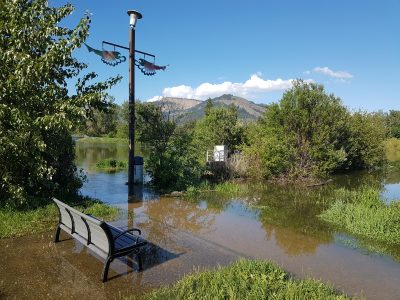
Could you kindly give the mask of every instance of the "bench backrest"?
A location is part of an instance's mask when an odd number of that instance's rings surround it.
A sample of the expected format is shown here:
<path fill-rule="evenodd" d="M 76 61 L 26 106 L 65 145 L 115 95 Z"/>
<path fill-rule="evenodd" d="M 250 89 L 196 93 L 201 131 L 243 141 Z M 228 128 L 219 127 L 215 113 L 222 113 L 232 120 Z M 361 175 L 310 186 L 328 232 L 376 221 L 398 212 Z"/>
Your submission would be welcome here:
<path fill-rule="evenodd" d="M 109 236 L 106 234 L 107 226 L 105 222 L 92 217 L 81 212 L 53 197 L 53 200 L 59 209 L 60 223 L 67 227 L 70 231 L 71 234 L 75 233 L 79 235 L 87 241 L 87 244 L 93 244 L 107 254 L 108 254 L 110 250 L 110 245 Z"/>

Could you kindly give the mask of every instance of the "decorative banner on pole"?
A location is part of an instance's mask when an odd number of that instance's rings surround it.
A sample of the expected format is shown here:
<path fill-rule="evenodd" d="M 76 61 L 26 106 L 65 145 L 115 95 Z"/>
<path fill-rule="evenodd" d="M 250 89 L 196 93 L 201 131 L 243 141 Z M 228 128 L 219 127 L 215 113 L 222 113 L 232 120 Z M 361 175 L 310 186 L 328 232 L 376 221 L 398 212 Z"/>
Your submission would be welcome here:
<path fill-rule="evenodd" d="M 121 63 L 126 61 L 126 57 L 121 55 L 120 52 L 116 51 L 115 50 L 116 47 L 124 49 L 129 50 L 129 48 L 108 42 L 103 41 L 103 50 L 98 50 L 91 47 L 85 43 L 85 45 L 89 52 L 93 52 L 97 55 L 101 57 L 103 62 L 104 63 L 111 66 L 115 66 Z M 168 65 L 160 66 L 155 64 L 155 56 L 151 54 L 136 50 L 134 51 L 140 54 L 138 55 L 143 55 L 143 58 L 135 60 L 135 64 L 142 73 L 147 76 L 151 76 L 155 75 L 157 70 L 165 70 Z M 104 49 L 104 44 L 114 46 L 114 51 L 109 51 Z M 149 56 L 153 58 L 153 62 L 146 60 L 146 56 Z"/>
<path fill-rule="evenodd" d="M 157 70 L 162 70 L 164 71 L 168 65 L 164 66 L 159 66 L 144 59 L 138 59 L 140 60 L 135 60 L 135 64 L 140 70 L 143 74 L 147 76 L 151 76 L 155 75 Z"/>
<path fill-rule="evenodd" d="M 112 66 L 116 66 L 116 65 L 125 61 L 126 61 L 126 57 L 125 56 L 121 56 L 120 52 L 115 51 L 99 50 L 93 48 L 89 46 L 85 43 L 85 45 L 87 48 L 89 52 L 93 52 L 97 55 L 98 55 L 103 58 L 101 59 L 104 63 Z"/>

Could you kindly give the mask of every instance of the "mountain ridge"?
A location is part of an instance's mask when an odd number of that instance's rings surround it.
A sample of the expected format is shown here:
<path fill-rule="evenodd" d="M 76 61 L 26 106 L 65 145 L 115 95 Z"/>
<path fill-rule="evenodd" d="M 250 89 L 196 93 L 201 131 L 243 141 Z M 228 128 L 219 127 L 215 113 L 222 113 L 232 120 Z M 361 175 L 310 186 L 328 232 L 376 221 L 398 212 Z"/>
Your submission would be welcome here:
<path fill-rule="evenodd" d="M 195 99 L 172 97 L 165 97 L 160 100 L 152 102 L 157 106 L 161 106 L 164 111 L 168 111 L 169 115 L 174 118 L 180 123 L 184 123 L 202 118 L 205 114 L 205 109 L 207 104 L 207 100 L 204 101 Z M 238 108 L 238 116 L 240 120 L 247 122 L 254 121 L 261 117 L 265 110 L 265 106 L 260 105 L 241 97 L 236 96 L 229 94 L 224 94 L 220 96 L 210 99 L 212 103 L 215 107 L 228 107 L 233 104 Z"/>

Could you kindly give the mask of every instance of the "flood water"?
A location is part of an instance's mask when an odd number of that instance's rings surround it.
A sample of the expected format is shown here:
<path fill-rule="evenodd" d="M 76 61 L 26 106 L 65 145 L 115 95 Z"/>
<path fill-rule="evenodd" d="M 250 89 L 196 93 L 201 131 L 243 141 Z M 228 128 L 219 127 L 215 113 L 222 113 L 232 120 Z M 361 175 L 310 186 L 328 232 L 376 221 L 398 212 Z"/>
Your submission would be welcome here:
<path fill-rule="evenodd" d="M 121 216 L 114 224 L 123 227 L 134 226 L 142 229 L 144 237 L 151 243 L 146 252 L 143 272 L 135 273 L 135 265 L 124 260 L 115 262 L 111 265 L 111 280 L 103 285 L 100 280 L 102 262 L 91 254 L 77 242 L 69 240 L 56 244 L 52 242 L 51 233 L 27 238 L 0 240 L 0 256 L 7 256 L 0 268 L 1 274 L 12 274 L 9 279 L 2 276 L 0 290 L 6 298 L 13 294 L 17 298 L 53 298 L 58 295 L 64 298 L 74 298 L 83 297 L 97 299 L 119 298 L 129 295 L 138 295 L 156 287 L 171 283 L 197 268 L 225 265 L 241 257 L 270 259 L 298 278 L 310 277 L 332 283 L 335 287 L 349 295 L 363 295 L 368 299 L 400 299 L 400 248 L 370 243 L 336 230 L 318 219 L 317 215 L 333 201 L 332 192 L 339 187 L 359 189 L 366 185 L 380 186 L 382 198 L 388 201 L 400 198 L 400 173 L 396 169 L 370 173 L 363 172 L 337 176 L 328 185 L 311 188 L 300 188 L 262 184 L 242 184 L 240 196 L 230 197 L 210 192 L 196 199 L 184 199 L 159 196 L 149 188 L 135 189 L 135 198 L 127 199 L 126 172 L 108 174 L 95 172 L 91 167 L 97 160 L 110 157 L 126 160 L 127 147 L 122 145 L 92 144 L 77 144 L 77 164 L 86 170 L 88 180 L 82 189 L 82 194 L 97 198 L 122 209 Z M 387 254 L 380 254 L 370 249 L 384 249 Z M 127 217 L 127 211 L 135 212 L 132 220 Z M 30 258 L 21 261 L 20 256 Z"/>

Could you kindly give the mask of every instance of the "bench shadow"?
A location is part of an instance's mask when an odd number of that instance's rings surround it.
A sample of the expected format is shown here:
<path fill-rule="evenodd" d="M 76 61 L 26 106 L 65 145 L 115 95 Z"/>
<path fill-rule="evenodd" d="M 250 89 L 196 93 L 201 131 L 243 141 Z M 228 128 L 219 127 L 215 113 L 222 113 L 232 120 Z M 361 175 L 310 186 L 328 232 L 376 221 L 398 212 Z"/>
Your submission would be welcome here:
<path fill-rule="evenodd" d="M 110 267 L 110 272 L 108 277 L 108 281 L 122 277 L 135 272 L 139 274 L 156 266 L 179 257 L 186 252 L 174 253 L 151 242 L 147 241 L 147 244 L 141 248 L 142 267 L 142 271 L 138 271 L 137 256 L 134 254 L 117 258 L 115 260 Z M 75 247 L 78 252 L 84 251 L 85 247 L 82 243 L 67 235 L 63 233 L 60 237 L 59 243 L 75 240 Z M 97 255 L 96 253 L 89 249 L 87 249 L 90 254 L 99 260 L 104 264 L 104 259 Z"/>
<path fill-rule="evenodd" d="M 129 256 L 117 258 L 117 260 L 125 264 L 130 268 L 125 272 L 118 272 L 116 275 L 114 271 L 114 274 L 108 277 L 108 280 L 111 280 L 136 272 L 140 273 L 150 269 L 156 266 L 181 256 L 185 252 L 178 253 L 174 253 L 155 244 L 148 242 L 141 250 L 142 264 L 143 270 L 139 272 L 138 269 L 137 260 L 136 255 Z"/>

